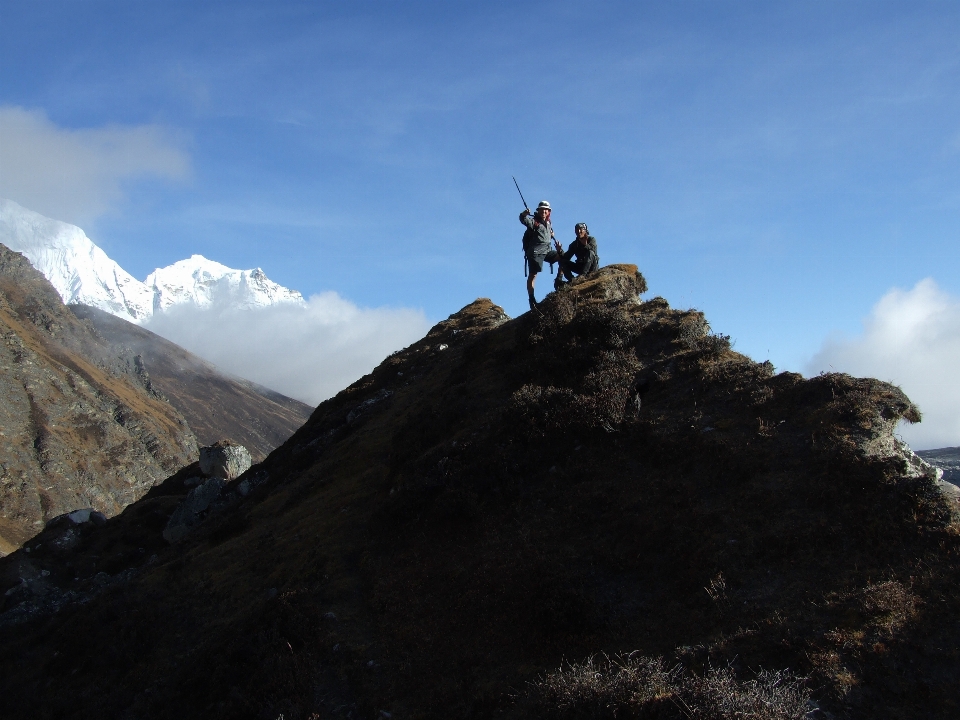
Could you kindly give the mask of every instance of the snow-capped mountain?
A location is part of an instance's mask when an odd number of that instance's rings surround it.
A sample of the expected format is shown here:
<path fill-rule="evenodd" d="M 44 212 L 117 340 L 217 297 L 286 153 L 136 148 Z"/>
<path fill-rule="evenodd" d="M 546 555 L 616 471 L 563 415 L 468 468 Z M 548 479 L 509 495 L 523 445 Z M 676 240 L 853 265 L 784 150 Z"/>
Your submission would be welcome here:
<path fill-rule="evenodd" d="M 283 303 L 305 304 L 302 295 L 269 280 L 261 269 L 235 270 L 197 254 L 151 273 L 144 282 L 138 281 L 112 260 L 76 226 L 50 219 L 9 200 L 0 199 L 0 243 L 24 255 L 53 285 L 66 303 L 78 303 L 95 307 L 132 322 L 141 323 L 153 315 L 179 305 L 192 304 L 202 308 L 257 308 Z"/>
<path fill-rule="evenodd" d="M 155 312 L 164 311 L 175 305 L 191 303 L 201 307 L 211 307 L 215 305 L 224 307 L 247 308 L 263 307 L 279 303 L 305 303 L 302 295 L 269 280 L 260 268 L 249 270 L 236 270 L 194 254 L 188 259 L 179 261 L 167 267 L 156 270 L 147 277 L 146 285 L 153 292 L 153 307 Z"/>
<path fill-rule="evenodd" d="M 125 271 L 86 236 L 79 227 L 51 219 L 29 210 L 10 200 L 0 199 L 0 243 L 26 256 L 30 263 L 48 279 L 58 292 L 65 303 L 79 303 L 96 307 L 137 323 L 153 314 L 154 298 L 152 290 Z"/>

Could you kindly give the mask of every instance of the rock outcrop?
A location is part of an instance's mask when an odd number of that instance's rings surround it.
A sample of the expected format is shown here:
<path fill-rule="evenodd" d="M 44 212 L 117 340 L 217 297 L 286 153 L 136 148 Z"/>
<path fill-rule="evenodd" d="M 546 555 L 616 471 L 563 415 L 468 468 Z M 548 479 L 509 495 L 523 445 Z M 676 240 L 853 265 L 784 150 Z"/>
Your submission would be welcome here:
<path fill-rule="evenodd" d="M 163 532 L 163 536 L 166 541 L 172 543 L 178 542 L 189 534 L 192 529 L 199 525 L 208 509 L 219 499 L 225 486 L 224 480 L 219 477 L 211 477 L 190 491 L 184 501 L 178 505 Z"/>
<path fill-rule="evenodd" d="M 249 451 L 241 445 L 223 439 L 211 446 L 200 448 L 199 462 L 201 472 L 208 477 L 218 478 L 229 481 L 235 479 L 251 467 L 251 457 Z"/>
<path fill-rule="evenodd" d="M 193 487 L 172 514 L 163 532 L 164 539 L 170 543 L 178 542 L 184 538 L 205 519 L 208 514 L 219 505 L 228 482 L 238 478 L 251 467 L 250 453 L 243 446 L 225 440 L 200 449 L 199 469 L 204 478 L 189 477 L 184 484 Z M 232 499 L 247 495 L 252 484 L 246 480 L 243 487 L 238 489 L 238 494 L 233 494 Z"/>

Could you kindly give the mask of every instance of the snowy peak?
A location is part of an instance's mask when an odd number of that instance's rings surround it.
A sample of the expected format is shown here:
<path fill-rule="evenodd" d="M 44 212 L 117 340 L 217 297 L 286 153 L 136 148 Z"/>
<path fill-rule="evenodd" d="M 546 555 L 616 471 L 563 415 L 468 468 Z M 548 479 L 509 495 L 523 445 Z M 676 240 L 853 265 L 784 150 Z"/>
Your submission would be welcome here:
<path fill-rule="evenodd" d="M 15 251 L 20 252 L 51 282 L 65 303 L 78 303 L 97 307 L 117 316 L 137 322 L 150 316 L 153 311 L 153 294 L 148 288 L 125 271 L 86 236 L 79 227 L 51 219 L 29 210 L 10 200 L 0 199 L 0 242 Z"/>
<path fill-rule="evenodd" d="M 304 299 L 300 293 L 286 288 L 269 280 L 260 268 L 249 270 L 235 270 L 199 255 L 194 255 L 189 258 L 156 270 L 147 277 L 146 284 L 153 294 L 155 312 L 164 311 L 176 305 L 188 303 L 201 307 L 240 308 L 244 309 L 262 307 L 280 303 L 304 304 Z"/>
<path fill-rule="evenodd" d="M 51 282 L 66 304 L 77 303 L 98 308 L 123 319 L 138 323 L 178 305 L 188 304 L 211 309 L 251 309 L 282 303 L 305 304 L 302 295 L 269 280 L 262 269 L 237 270 L 197 255 L 156 270 L 143 282 L 138 281 L 112 260 L 76 226 L 50 219 L 9 200 L 0 199 L 0 243 L 26 256 L 30 263 Z"/>

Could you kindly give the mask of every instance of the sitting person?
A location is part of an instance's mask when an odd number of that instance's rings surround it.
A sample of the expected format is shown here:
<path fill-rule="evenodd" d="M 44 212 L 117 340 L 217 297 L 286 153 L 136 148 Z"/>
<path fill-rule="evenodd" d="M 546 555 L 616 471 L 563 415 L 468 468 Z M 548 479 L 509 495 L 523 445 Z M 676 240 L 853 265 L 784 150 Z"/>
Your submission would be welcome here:
<path fill-rule="evenodd" d="M 597 270 L 599 266 L 599 259 L 596 239 L 588 233 L 588 229 L 586 223 L 576 223 L 575 228 L 576 238 L 559 260 L 559 271 L 555 283 L 555 289 L 559 290 L 564 284 L 563 277 L 569 282 L 573 279 L 573 275 L 582 275 Z"/>

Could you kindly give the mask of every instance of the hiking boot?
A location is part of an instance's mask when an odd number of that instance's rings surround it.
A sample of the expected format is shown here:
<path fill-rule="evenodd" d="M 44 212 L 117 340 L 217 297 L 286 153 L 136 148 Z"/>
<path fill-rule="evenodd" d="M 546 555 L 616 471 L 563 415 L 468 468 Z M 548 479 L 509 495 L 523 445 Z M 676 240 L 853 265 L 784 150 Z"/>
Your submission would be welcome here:
<path fill-rule="evenodd" d="M 562 290 L 566 285 L 562 278 L 558 276 L 554 281 L 554 290 L 558 292 Z"/>
<path fill-rule="evenodd" d="M 537 303 L 534 296 L 530 295 L 528 299 L 529 301 L 529 306 L 531 311 L 538 311 L 538 308 Z"/>

